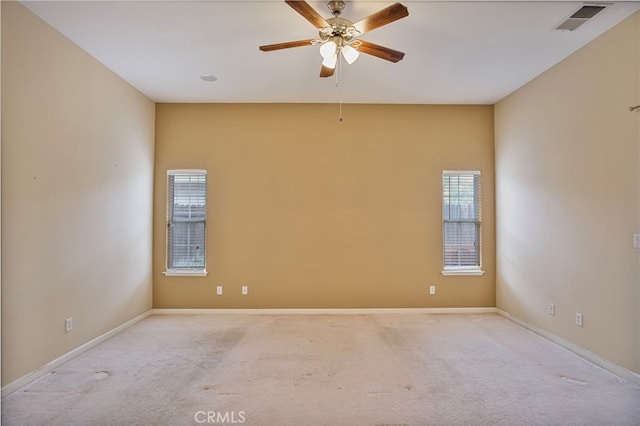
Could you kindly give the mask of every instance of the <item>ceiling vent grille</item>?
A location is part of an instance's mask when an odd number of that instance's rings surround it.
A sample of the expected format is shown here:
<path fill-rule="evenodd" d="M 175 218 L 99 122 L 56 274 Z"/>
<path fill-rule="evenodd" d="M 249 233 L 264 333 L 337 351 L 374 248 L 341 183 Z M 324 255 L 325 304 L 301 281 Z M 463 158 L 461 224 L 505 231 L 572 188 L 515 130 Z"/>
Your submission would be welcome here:
<path fill-rule="evenodd" d="M 605 6 L 595 5 L 585 5 L 577 11 L 554 29 L 559 30 L 564 30 L 573 31 L 579 27 L 594 16 L 605 8 Z"/>

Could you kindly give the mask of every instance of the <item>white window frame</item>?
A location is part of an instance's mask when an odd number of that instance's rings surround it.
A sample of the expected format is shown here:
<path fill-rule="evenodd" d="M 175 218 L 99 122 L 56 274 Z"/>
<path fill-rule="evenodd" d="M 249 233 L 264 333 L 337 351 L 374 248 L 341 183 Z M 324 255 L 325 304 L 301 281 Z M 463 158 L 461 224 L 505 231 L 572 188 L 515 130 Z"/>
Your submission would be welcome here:
<path fill-rule="evenodd" d="M 485 273 L 482 269 L 482 180 L 481 171 L 470 171 L 444 170 L 442 174 L 441 186 L 442 190 L 442 262 L 443 268 L 441 273 L 445 276 L 450 275 L 482 275 Z M 477 238 L 475 243 L 478 247 L 478 265 L 469 266 L 457 265 L 446 265 L 446 243 L 446 222 L 453 222 L 445 217 L 445 199 L 444 184 L 445 178 L 452 176 L 472 176 L 477 177 L 478 181 L 477 187 L 474 194 L 476 209 L 476 216 L 474 220 L 477 227 Z"/>
<path fill-rule="evenodd" d="M 207 250 L 206 252 L 207 208 L 207 184 L 206 180 L 207 174 L 207 170 L 197 169 L 174 169 L 167 170 L 166 187 L 167 190 L 166 195 L 166 236 L 165 259 L 165 271 L 162 273 L 166 276 L 207 276 L 206 264 Z M 192 175 L 205 176 L 205 207 L 204 230 L 204 263 L 202 268 L 169 268 L 170 262 L 170 238 L 169 234 L 172 225 L 171 210 L 172 201 L 170 191 L 170 178 L 177 175 Z"/>

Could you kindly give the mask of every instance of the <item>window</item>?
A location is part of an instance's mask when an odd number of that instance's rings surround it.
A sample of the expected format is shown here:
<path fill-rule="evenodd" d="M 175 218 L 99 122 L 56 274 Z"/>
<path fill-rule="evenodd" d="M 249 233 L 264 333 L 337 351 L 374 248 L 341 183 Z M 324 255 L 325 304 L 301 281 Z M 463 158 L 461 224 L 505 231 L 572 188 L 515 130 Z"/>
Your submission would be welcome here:
<path fill-rule="evenodd" d="M 481 266 L 481 176 L 480 171 L 444 171 L 442 179 L 443 187 L 443 275 L 482 275 Z"/>
<path fill-rule="evenodd" d="M 166 275 L 206 275 L 206 181 L 207 175 L 205 170 L 168 170 L 167 175 L 167 244 Z"/>

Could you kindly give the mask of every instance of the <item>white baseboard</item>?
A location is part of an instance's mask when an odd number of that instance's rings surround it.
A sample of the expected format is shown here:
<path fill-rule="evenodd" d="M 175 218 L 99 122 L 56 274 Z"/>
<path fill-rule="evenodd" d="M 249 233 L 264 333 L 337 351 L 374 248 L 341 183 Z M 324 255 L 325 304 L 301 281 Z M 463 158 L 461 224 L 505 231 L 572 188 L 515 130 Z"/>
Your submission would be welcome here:
<path fill-rule="evenodd" d="M 509 313 L 495 307 L 495 312 L 521 326 L 568 350 L 573 353 L 623 379 L 640 385 L 640 375 L 634 372 L 605 359 L 594 353 L 587 350 L 548 331 L 530 324 L 513 316 Z"/>
<path fill-rule="evenodd" d="M 1 391 L 2 397 L 7 395 L 32 382 L 59 367 L 63 364 L 110 338 L 152 314 L 152 309 L 126 322 L 61 356 L 51 361 L 39 368 L 29 373 L 2 387 Z"/>
<path fill-rule="evenodd" d="M 153 309 L 153 315 L 203 315 L 226 314 L 263 315 L 284 315 L 288 314 L 301 315 L 329 315 L 378 314 L 401 313 L 444 314 L 471 314 L 496 313 L 496 308 L 492 307 L 474 307 L 470 308 L 320 308 L 316 309 L 312 308 L 293 308 L 271 309 Z"/>

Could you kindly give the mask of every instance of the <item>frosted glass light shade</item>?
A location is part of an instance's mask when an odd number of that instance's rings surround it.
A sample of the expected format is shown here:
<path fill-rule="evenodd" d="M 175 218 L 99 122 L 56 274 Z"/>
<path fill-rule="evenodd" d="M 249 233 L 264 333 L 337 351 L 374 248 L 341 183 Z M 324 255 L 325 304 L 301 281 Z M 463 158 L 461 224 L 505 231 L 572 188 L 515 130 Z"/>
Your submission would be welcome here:
<path fill-rule="evenodd" d="M 352 64 L 359 56 L 359 51 L 353 48 L 352 46 L 348 45 L 344 45 L 341 50 L 342 54 L 347 62 L 348 64 Z"/>
<path fill-rule="evenodd" d="M 328 41 L 321 45 L 320 49 L 320 53 L 322 57 L 326 60 L 337 54 L 337 44 L 333 41 Z"/>
<path fill-rule="evenodd" d="M 337 59 L 337 53 L 329 57 L 324 59 L 322 62 L 322 65 L 328 68 L 334 69 L 336 65 Z"/>

